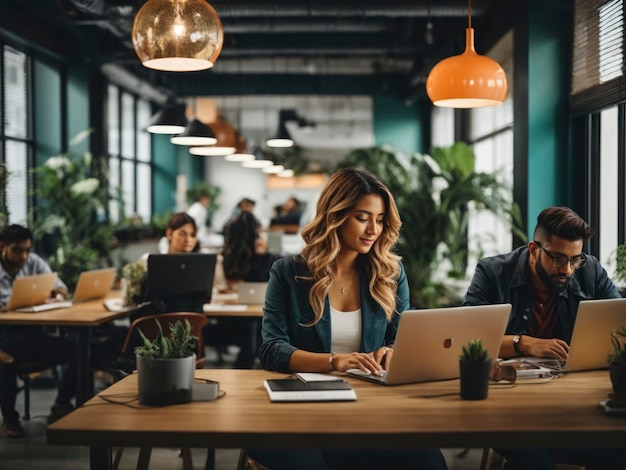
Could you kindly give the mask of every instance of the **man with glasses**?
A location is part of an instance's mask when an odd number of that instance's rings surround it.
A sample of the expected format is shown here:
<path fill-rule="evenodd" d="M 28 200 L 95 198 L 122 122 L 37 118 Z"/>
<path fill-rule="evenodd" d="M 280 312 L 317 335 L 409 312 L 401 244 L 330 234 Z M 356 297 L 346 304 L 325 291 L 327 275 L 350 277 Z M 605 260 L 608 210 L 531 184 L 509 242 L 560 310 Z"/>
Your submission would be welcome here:
<path fill-rule="evenodd" d="M 566 361 L 578 306 L 581 300 L 616 298 L 622 297 L 596 257 L 583 253 L 584 245 L 594 232 L 578 214 L 566 207 L 548 207 L 539 214 L 532 241 L 510 253 L 486 258 L 480 260 L 465 297 L 464 305 L 478 305 L 511 303 L 512 310 L 498 356 L 504 358 L 523 356 L 544 357 Z M 534 449 L 495 449 L 507 459 L 506 469 L 555 469 L 554 462 L 585 464 L 588 470 L 595 469 L 623 468 L 623 461 L 618 461 L 619 451 L 605 449 L 601 451 Z"/>
<path fill-rule="evenodd" d="M 18 388 L 14 365 L 20 361 L 59 364 L 67 363 L 59 388 L 55 402 L 48 417 L 48 423 L 53 422 L 72 410 L 71 400 L 76 390 L 75 345 L 64 337 L 48 335 L 41 327 L 23 326 L 0 326 L 0 350 L 5 354 L 0 362 L 0 408 L 3 418 L 2 428 L 5 435 L 12 438 L 24 437 L 25 432 L 20 423 L 19 414 L 15 409 Z M 50 273 L 51 269 L 47 262 L 32 251 L 33 234 L 28 228 L 15 224 L 5 227 L 0 233 L 0 308 L 5 307 L 10 297 L 14 281 L 16 277 Z M 50 297 L 66 298 L 67 294 L 67 286 L 58 278 Z"/>

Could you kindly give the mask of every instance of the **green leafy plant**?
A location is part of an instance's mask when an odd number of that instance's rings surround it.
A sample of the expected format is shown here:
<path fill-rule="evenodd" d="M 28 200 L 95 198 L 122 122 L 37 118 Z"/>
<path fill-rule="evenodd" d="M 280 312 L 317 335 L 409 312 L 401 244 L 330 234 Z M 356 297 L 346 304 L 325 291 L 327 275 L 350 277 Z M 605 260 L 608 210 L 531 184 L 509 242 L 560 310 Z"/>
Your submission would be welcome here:
<path fill-rule="evenodd" d="M 161 359 L 182 358 L 192 356 L 198 337 L 191 334 L 192 327 L 189 321 L 185 320 L 184 326 L 179 319 L 175 324 L 169 324 L 170 333 L 169 336 L 164 336 L 161 324 L 155 318 L 159 331 L 155 339 L 151 341 L 144 334 L 139 327 L 138 330 L 144 345 L 135 347 L 135 354 L 139 356 L 151 359 Z"/>
<path fill-rule="evenodd" d="M 471 339 L 467 344 L 462 347 L 462 353 L 459 357 L 460 360 L 465 361 L 486 361 L 488 358 L 488 352 L 480 339 Z"/>
<path fill-rule="evenodd" d="M 607 361 L 610 364 L 615 365 L 626 366 L 626 325 L 622 325 L 620 328 L 616 328 L 612 330 L 610 334 L 611 338 L 611 342 L 613 346 L 613 353 L 608 356 Z"/>
<path fill-rule="evenodd" d="M 337 168 L 356 167 L 367 169 L 378 177 L 389 189 L 395 198 L 403 223 L 397 248 L 397 252 L 403 259 L 410 287 L 411 304 L 417 308 L 436 307 L 446 304 L 457 304 L 459 299 L 451 299 L 444 281 L 435 279 L 436 268 L 446 261 L 450 268 L 446 274 L 451 279 L 464 278 L 468 262 L 468 243 L 467 230 L 470 214 L 468 204 L 472 203 L 478 209 L 485 209 L 495 214 L 509 225 L 514 233 L 522 239 L 527 239 L 521 228 L 522 224 L 519 208 L 512 200 L 511 189 L 498 173 L 483 173 L 475 171 L 475 156 L 471 147 L 464 143 L 457 143 L 449 147 L 434 148 L 431 155 L 415 153 L 411 154 L 389 145 L 356 150 L 347 155 Z"/>
<path fill-rule="evenodd" d="M 122 297 L 124 306 L 132 306 L 141 303 L 140 297 L 142 285 L 147 272 L 147 258 L 139 258 L 139 260 L 125 264 L 122 268 L 122 277 L 121 275 L 122 291 L 121 295 Z"/>
<path fill-rule="evenodd" d="M 618 245 L 615 251 L 615 259 L 616 263 L 614 281 L 626 281 L 626 243 L 622 244 Z"/>
<path fill-rule="evenodd" d="M 55 248 L 48 259 L 50 266 L 68 286 L 70 291 L 74 290 L 80 271 L 111 265 L 110 253 L 113 228 L 105 219 L 105 207 L 109 200 L 108 189 L 101 182 L 99 175 L 105 174 L 103 159 L 94 160 L 89 152 L 80 155 L 69 152 L 61 155 L 50 157 L 43 165 L 33 169 L 37 191 L 35 195 L 38 202 L 29 215 L 29 224 L 36 240 L 50 239 Z M 79 144 L 90 135 L 91 130 L 80 132 L 70 143 L 71 148 Z"/>

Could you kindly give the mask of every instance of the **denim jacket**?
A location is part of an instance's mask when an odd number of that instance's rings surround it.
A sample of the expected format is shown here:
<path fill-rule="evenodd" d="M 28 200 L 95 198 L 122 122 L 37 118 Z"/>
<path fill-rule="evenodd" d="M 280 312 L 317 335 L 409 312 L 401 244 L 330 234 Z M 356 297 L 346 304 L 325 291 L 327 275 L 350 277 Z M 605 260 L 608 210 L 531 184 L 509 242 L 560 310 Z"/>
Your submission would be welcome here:
<path fill-rule="evenodd" d="M 509 253 L 480 260 L 465 297 L 464 305 L 477 305 L 509 303 L 513 306 L 505 334 L 527 334 L 527 326 L 532 313 L 534 298 L 528 274 L 528 246 L 523 246 Z M 569 343 L 571 338 L 579 302 L 585 300 L 621 297 L 617 289 L 600 263 L 595 257 L 587 254 L 587 263 L 581 268 L 575 271 L 573 276 L 558 296 L 558 312 L 559 318 L 554 336 Z"/>
<path fill-rule="evenodd" d="M 288 363 L 296 348 L 312 352 L 330 352 L 332 339 L 329 302 L 326 297 L 323 315 L 320 321 L 313 326 L 305 326 L 314 319 L 314 313 L 309 303 L 308 296 L 312 283 L 296 280 L 297 276 L 309 274 L 305 264 L 295 261 L 293 257 L 278 259 L 272 266 L 267 290 L 262 323 L 262 343 L 259 350 L 259 356 L 264 369 L 290 373 Z M 365 352 L 373 351 L 383 346 L 393 346 L 401 313 L 409 308 L 409 292 L 408 283 L 404 267 L 400 264 L 401 272 L 397 280 L 396 311 L 390 323 L 379 304 L 370 295 L 368 282 L 369 278 L 364 267 L 361 267 L 360 295 L 362 328 L 360 351 Z"/>

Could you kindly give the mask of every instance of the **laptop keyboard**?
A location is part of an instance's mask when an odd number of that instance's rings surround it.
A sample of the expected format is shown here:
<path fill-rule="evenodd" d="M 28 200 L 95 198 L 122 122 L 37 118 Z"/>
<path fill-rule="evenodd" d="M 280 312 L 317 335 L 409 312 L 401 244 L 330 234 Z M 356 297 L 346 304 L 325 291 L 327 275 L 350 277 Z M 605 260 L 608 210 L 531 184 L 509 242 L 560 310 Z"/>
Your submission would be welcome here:
<path fill-rule="evenodd" d="M 348 374 L 357 377 L 380 382 L 383 383 L 386 381 L 387 370 L 383 370 L 382 372 L 377 374 L 373 373 L 366 373 L 359 369 L 349 369 L 345 372 Z"/>
<path fill-rule="evenodd" d="M 70 301 L 62 301 L 60 302 L 52 302 L 44 304 L 28 307 L 18 308 L 14 311 L 19 312 L 39 312 L 57 309 L 68 308 L 73 306 L 73 303 Z"/>

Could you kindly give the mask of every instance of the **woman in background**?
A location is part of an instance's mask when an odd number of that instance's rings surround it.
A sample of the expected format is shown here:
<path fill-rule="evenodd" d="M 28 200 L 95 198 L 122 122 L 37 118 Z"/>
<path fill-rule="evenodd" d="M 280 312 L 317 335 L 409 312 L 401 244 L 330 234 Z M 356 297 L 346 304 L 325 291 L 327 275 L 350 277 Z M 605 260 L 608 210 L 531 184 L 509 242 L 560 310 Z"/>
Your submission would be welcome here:
<path fill-rule="evenodd" d="M 172 215 L 169 220 L 165 232 L 165 236 L 168 242 L 168 254 L 198 252 L 200 247 L 198 242 L 196 225 L 193 217 L 184 212 L 179 212 Z M 179 311 L 185 311 L 202 312 L 202 306 L 206 298 L 206 292 L 195 295 L 190 295 L 171 297 L 154 300 L 132 312 L 129 316 L 131 321 L 142 316 Z M 136 305 L 147 301 L 147 273 L 141 284 L 141 292 L 135 300 Z M 137 261 L 147 266 L 147 260 L 151 253 L 145 253 Z"/>
<path fill-rule="evenodd" d="M 267 282 L 269 278 L 269 271 L 272 264 L 279 256 L 268 252 L 267 241 L 259 233 L 260 227 L 257 218 L 250 212 L 242 212 L 231 219 L 224 233 L 224 245 L 221 256 L 218 256 L 216 271 L 216 284 L 222 292 L 236 292 L 238 284 L 242 282 Z"/>
<path fill-rule="evenodd" d="M 267 252 L 267 243 L 265 239 L 259 236 L 259 224 L 255 216 L 251 212 L 243 211 L 231 219 L 227 225 L 224 235 L 224 245 L 222 253 L 218 258 L 216 267 L 215 284 L 220 292 L 236 292 L 239 284 L 243 282 L 268 282 L 270 267 L 279 255 Z M 240 349 L 233 368 L 241 369 L 253 367 L 256 354 L 256 345 L 251 343 L 250 338 L 254 335 L 259 336 L 260 328 L 259 320 L 255 318 L 222 318 L 206 326 L 204 330 L 205 344 L 222 348 L 231 345 L 237 345 Z"/>
<path fill-rule="evenodd" d="M 286 373 L 344 371 L 354 368 L 379 374 L 391 360 L 400 314 L 409 307 L 409 292 L 407 278 L 399 256 L 392 251 L 398 239 L 401 222 L 395 202 L 389 190 L 370 172 L 354 168 L 339 170 L 332 176 L 320 194 L 314 219 L 301 230 L 305 245 L 300 255 L 279 260 L 272 266 L 263 314 L 260 359 L 264 368 Z M 392 468 L 447 469 L 446 463 L 439 449 L 384 450 L 380 449 L 347 450 L 331 449 L 249 449 L 248 454 L 262 465 L 274 470 L 285 469 L 368 469 Z"/>

